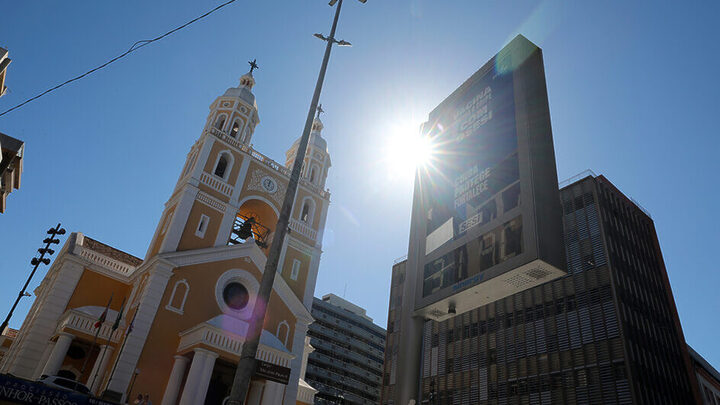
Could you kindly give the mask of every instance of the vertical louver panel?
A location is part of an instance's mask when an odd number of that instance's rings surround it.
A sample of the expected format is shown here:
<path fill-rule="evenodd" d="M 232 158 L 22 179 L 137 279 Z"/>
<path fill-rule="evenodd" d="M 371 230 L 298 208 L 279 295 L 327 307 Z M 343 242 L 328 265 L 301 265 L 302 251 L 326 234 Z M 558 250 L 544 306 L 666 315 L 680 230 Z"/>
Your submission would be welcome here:
<path fill-rule="evenodd" d="M 604 340 L 607 338 L 606 329 L 604 325 L 603 318 L 602 302 L 598 302 L 591 305 L 591 311 L 592 328 L 594 336 L 596 341 L 600 340 Z"/>
<path fill-rule="evenodd" d="M 478 372 L 479 390 L 479 397 L 480 401 L 486 401 L 488 398 L 488 375 L 486 367 L 480 367 Z"/>
<path fill-rule="evenodd" d="M 617 401 L 615 393 L 615 380 L 614 376 L 613 369 L 610 363 L 604 363 L 599 365 L 598 369 L 599 369 L 600 384 L 602 389 L 602 395 L 603 397 L 602 404 L 613 405 L 617 404 Z"/>
<path fill-rule="evenodd" d="M 583 344 L 587 344 L 592 343 L 593 340 L 591 324 L 589 308 L 587 306 L 583 306 L 578 309 L 578 315 L 580 320 L 582 339 Z"/>
<path fill-rule="evenodd" d="M 567 314 L 568 325 L 570 340 L 570 348 L 576 348 L 581 347 L 580 325 L 578 317 L 577 311 L 568 311 Z"/>
<path fill-rule="evenodd" d="M 546 353 L 547 351 L 545 336 L 544 325 L 544 319 L 539 319 L 534 322 L 535 333 L 536 341 L 536 347 L 537 353 Z"/>

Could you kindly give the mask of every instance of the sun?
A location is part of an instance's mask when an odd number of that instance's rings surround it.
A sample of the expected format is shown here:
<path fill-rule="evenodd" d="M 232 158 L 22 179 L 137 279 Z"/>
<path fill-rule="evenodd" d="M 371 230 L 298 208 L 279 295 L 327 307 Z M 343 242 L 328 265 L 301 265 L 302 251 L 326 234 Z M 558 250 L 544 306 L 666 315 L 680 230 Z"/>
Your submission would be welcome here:
<path fill-rule="evenodd" d="M 419 124 L 410 122 L 406 123 L 392 125 L 388 131 L 384 148 L 384 159 L 387 163 L 388 174 L 392 177 L 408 178 L 414 176 L 416 169 L 430 164 L 434 154 L 433 144 L 428 137 L 421 135 Z"/>

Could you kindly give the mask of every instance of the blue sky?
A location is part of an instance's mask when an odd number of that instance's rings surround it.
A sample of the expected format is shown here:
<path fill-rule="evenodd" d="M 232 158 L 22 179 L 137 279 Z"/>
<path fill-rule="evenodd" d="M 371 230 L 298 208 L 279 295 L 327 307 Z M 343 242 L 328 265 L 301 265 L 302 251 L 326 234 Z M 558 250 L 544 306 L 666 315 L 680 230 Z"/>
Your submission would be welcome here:
<path fill-rule="evenodd" d="M 353 48 L 335 48 L 322 97 L 326 138 L 333 161 L 328 183 L 332 197 L 316 295 L 334 292 L 361 306 L 383 327 L 386 322 L 392 260 L 407 253 L 412 178 L 387 159 L 387 145 L 398 133 L 421 123 L 430 110 L 519 32 L 543 48 L 559 177 L 565 179 L 589 168 L 609 178 L 622 191 L 640 202 L 653 215 L 687 341 L 712 363 L 720 367 L 720 349 L 717 345 L 720 273 L 713 255 L 720 241 L 715 203 L 718 198 L 717 119 L 720 115 L 716 18 L 720 13 L 718 3 L 625 2 L 495 1 L 369 1 L 365 5 L 349 0 L 344 5 L 337 37 L 353 42 Z M 328 32 L 333 10 L 322 0 L 286 2 L 240 1 L 181 32 L 142 49 L 110 67 L 0 118 L 0 131 L 27 142 L 22 188 L 9 196 L 7 212 L 0 217 L 0 314 L 5 315 L 31 267 L 28 263 L 49 228 L 57 223 L 142 257 L 192 143 L 199 136 L 211 102 L 248 70 L 247 60 L 258 58 L 256 93 L 261 121 L 253 139 L 256 149 L 282 163 L 285 151 L 301 133 L 324 47 L 312 34 Z M 222 3 L 218 1 L 132 1 L 118 2 L 0 2 L 0 46 L 9 49 L 12 60 L 6 83 L 11 91 L 0 99 L 0 111 L 125 51 L 134 41 L 154 37 Z M 24 298 L 10 325 L 19 327 L 32 299 Z M 45 266 L 30 285 L 33 289 L 44 276 Z"/>

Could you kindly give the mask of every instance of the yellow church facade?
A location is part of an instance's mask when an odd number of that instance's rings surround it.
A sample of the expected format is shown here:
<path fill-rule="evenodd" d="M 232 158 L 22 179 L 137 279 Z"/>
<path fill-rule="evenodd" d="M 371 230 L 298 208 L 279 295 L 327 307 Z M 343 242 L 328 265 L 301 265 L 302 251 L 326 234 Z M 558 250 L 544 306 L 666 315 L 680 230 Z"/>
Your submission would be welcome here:
<path fill-rule="evenodd" d="M 220 404 L 228 395 L 254 304 L 268 307 L 256 359 L 280 377 L 258 373 L 252 380 L 246 404 L 312 404 L 315 391 L 302 380 L 309 347 L 306 336 L 321 253 L 321 244 L 329 203 L 329 194 L 324 186 L 331 163 L 319 118 L 314 122 L 291 220 L 280 258 L 280 264 L 269 302 L 256 302 L 258 288 L 294 159 L 298 141 L 288 149 L 285 167 L 252 149 L 251 141 L 260 117 L 252 90 L 255 82 L 251 71 L 212 103 L 202 134 L 191 148 L 175 188 L 166 205 L 143 260 L 77 232 L 71 234 L 35 293 L 36 299 L 13 342 L 1 360 L 0 371 L 31 380 L 46 375 L 59 375 L 83 382 L 98 396 L 107 390 L 126 401 L 146 392 L 157 404 Z M 107 319 L 98 329 L 95 324 L 107 307 Z M 113 330 L 113 323 L 121 311 L 120 325 Z"/>

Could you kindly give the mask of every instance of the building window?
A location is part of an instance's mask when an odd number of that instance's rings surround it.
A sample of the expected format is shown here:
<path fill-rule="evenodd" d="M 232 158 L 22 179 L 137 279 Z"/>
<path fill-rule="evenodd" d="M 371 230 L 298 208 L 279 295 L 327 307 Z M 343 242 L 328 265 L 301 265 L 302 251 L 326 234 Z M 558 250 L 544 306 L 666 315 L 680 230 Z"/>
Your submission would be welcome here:
<path fill-rule="evenodd" d="M 214 174 L 219 177 L 224 178 L 227 167 L 227 159 L 224 155 L 220 157 L 216 166 Z"/>
<path fill-rule="evenodd" d="M 297 280 L 299 273 L 301 263 L 299 260 L 295 259 L 294 258 L 291 272 L 290 277 L 293 280 Z"/>
<path fill-rule="evenodd" d="M 238 282 L 229 282 L 224 288 L 222 293 L 225 304 L 230 308 L 234 310 L 240 310 L 244 309 L 247 305 L 249 301 L 249 293 L 246 287 L 242 283 Z"/>
<path fill-rule="evenodd" d="M 289 325 L 284 319 L 283 321 L 279 323 L 276 333 L 277 338 L 287 347 L 287 346 L 289 335 L 290 330 Z"/>
<path fill-rule="evenodd" d="M 311 183 L 316 184 L 316 182 L 318 179 L 318 174 L 320 170 L 319 169 L 317 165 L 313 165 L 310 172 L 310 181 Z"/>
<path fill-rule="evenodd" d="M 222 312 L 227 315 L 244 320 L 250 319 L 259 287 L 259 283 L 255 276 L 245 270 L 237 269 L 231 269 L 222 274 L 215 283 L 215 299 Z"/>
<path fill-rule="evenodd" d="M 301 213 L 300 218 L 301 221 L 306 223 L 311 224 L 314 218 L 315 204 L 313 199 L 307 196 L 303 201 Z"/>
<path fill-rule="evenodd" d="M 234 157 L 230 152 L 226 150 L 220 153 L 215 164 L 214 175 L 220 178 L 225 181 L 228 181 L 229 175 L 233 165 Z"/>
<path fill-rule="evenodd" d="M 204 238 L 205 234 L 206 231 L 210 221 L 210 218 L 206 215 L 202 214 L 198 223 L 197 229 L 196 230 L 195 235 L 200 238 Z"/>
<path fill-rule="evenodd" d="M 240 128 L 240 123 L 237 121 L 235 121 L 232 126 L 230 133 L 230 136 L 233 138 L 237 138 L 238 133 Z"/>
<path fill-rule="evenodd" d="M 218 130 L 222 130 L 224 126 L 225 122 L 225 117 L 226 116 L 222 115 L 218 117 L 217 116 L 214 127 Z"/>
<path fill-rule="evenodd" d="M 175 282 L 169 301 L 165 307 L 166 309 L 176 313 L 183 314 L 184 307 L 189 291 L 189 285 L 185 279 Z"/>

